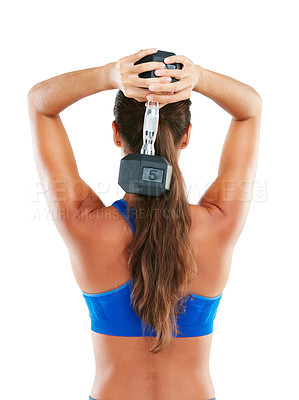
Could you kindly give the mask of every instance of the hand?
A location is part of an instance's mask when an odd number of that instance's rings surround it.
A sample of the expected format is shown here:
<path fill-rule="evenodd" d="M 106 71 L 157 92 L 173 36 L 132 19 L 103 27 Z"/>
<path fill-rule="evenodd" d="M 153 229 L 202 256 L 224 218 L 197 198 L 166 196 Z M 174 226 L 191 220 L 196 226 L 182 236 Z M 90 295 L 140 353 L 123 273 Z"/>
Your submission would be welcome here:
<path fill-rule="evenodd" d="M 201 67 L 195 65 L 191 60 L 184 56 L 179 56 L 175 55 L 163 60 L 165 64 L 179 63 L 183 64 L 182 69 L 163 69 L 159 75 L 158 75 L 156 70 L 155 74 L 161 77 L 173 77 L 179 79 L 179 81 L 166 84 L 160 84 L 159 82 L 155 82 L 148 87 L 153 94 L 147 96 L 147 99 L 156 102 L 167 104 L 190 98 L 193 88 L 197 85 L 200 78 L 201 71 Z M 173 92 L 173 94 L 159 94 L 158 91 Z"/>
<path fill-rule="evenodd" d="M 151 83 L 159 84 L 159 91 L 162 94 L 171 93 L 173 92 L 167 89 L 165 93 L 164 86 L 171 81 L 171 77 L 149 78 L 141 78 L 137 75 L 143 72 L 148 71 L 161 69 L 162 70 L 166 68 L 164 63 L 158 62 L 150 62 L 134 65 L 134 63 L 147 55 L 156 53 L 158 49 L 145 49 L 147 50 L 142 50 L 132 55 L 121 58 L 118 62 L 112 63 L 112 67 L 110 71 L 111 76 L 110 77 L 113 83 L 113 87 L 121 90 L 126 97 L 133 98 L 140 102 L 146 102 L 147 100 L 146 96 L 151 93 L 148 88 Z M 159 108 L 166 104 L 159 103 Z"/>

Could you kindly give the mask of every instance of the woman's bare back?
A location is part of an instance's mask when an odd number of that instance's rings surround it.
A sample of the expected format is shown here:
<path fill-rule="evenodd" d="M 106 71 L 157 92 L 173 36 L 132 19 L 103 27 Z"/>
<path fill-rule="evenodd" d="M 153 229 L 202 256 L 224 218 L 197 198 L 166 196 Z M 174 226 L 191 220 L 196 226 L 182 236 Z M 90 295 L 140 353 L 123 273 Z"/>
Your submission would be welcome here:
<path fill-rule="evenodd" d="M 96 399 L 101 400 L 121 398 L 124 393 L 130 394 L 130 400 L 159 400 L 210 399 L 214 397 L 214 390 L 209 371 L 209 360 L 212 334 L 197 337 L 175 338 L 170 345 L 160 353 L 152 354 L 147 351 L 154 339 L 147 337 L 122 337 L 101 334 L 91 331 L 96 367 L 96 374 L 91 394 Z M 93 216 L 85 225 L 77 236 L 76 254 L 71 254 L 72 266 L 76 279 L 81 290 L 87 293 L 98 293 L 107 291 L 122 285 L 130 279 L 128 268 L 128 260 L 123 251 L 133 234 L 125 221 L 114 207 L 107 207 L 93 211 Z M 191 221 L 191 240 L 197 264 L 197 273 L 190 285 L 189 292 L 208 297 L 218 296 L 223 291 L 228 278 L 231 261 L 231 251 L 221 244 L 221 233 L 216 215 L 210 213 L 205 207 L 190 205 Z M 130 197 L 126 194 L 125 199 Z"/>

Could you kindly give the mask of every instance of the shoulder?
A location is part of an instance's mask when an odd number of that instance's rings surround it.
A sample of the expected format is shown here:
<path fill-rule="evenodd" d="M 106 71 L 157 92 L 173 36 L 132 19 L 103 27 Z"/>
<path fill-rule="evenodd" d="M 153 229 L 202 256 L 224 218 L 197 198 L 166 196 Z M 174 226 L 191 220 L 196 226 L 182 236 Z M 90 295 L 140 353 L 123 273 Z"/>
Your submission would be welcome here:
<path fill-rule="evenodd" d="M 76 215 L 69 227 L 69 231 L 70 241 L 73 243 L 86 243 L 88 242 L 93 243 L 96 239 L 99 244 L 119 240 L 122 234 L 125 234 L 128 230 L 126 227 L 126 223 L 116 208 L 112 206 L 105 206 L 90 210 L 86 209 Z"/>

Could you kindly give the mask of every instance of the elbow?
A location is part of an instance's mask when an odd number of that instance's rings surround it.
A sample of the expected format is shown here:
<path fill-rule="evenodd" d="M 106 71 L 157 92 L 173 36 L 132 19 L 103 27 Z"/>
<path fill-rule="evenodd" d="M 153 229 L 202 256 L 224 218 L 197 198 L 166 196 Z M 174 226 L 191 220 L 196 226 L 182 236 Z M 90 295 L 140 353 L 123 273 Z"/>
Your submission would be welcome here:
<path fill-rule="evenodd" d="M 32 97 L 35 89 L 37 85 L 34 85 L 34 87 L 33 85 L 29 91 L 28 90 L 27 97 L 28 102 Z"/>
<path fill-rule="evenodd" d="M 34 103 L 34 90 L 35 86 L 33 86 L 29 91 L 27 94 L 27 102 L 28 108 L 31 108 Z"/>
<path fill-rule="evenodd" d="M 257 98 L 258 106 L 261 111 L 262 108 L 262 99 L 259 93 L 256 91 Z"/>
<path fill-rule="evenodd" d="M 36 84 L 31 88 L 27 94 L 27 104 L 29 112 L 35 110 L 35 111 L 39 109 L 39 105 L 41 104 L 41 95 L 39 90 L 39 84 Z"/>
<path fill-rule="evenodd" d="M 27 101 L 30 102 L 34 101 L 35 100 L 33 99 L 37 97 L 37 93 L 40 92 L 40 83 L 38 83 L 31 87 L 31 88 L 27 94 Z"/>
<path fill-rule="evenodd" d="M 31 109 L 32 110 L 34 102 L 33 104 L 33 97 L 31 91 L 32 90 L 30 90 L 27 95 L 27 105 L 29 113 L 30 113 Z"/>
<path fill-rule="evenodd" d="M 262 99 L 259 93 L 253 88 L 252 88 L 255 99 L 254 100 L 254 115 L 258 115 L 261 114 L 262 108 Z"/>

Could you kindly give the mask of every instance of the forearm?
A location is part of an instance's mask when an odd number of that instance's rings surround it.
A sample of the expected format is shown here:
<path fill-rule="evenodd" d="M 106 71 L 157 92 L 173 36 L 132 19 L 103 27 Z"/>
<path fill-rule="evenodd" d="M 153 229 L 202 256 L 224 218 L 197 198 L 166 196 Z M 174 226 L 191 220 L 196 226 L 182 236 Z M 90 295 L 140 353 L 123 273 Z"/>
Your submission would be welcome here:
<path fill-rule="evenodd" d="M 193 90 L 198 92 L 210 98 L 232 116 L 235 120 L 242 120 L 250 118 L 256 115 L 260 111 L 261 105 L 261 98 L 255 89 L 239 81 L 232 78 L 203 68 L 199 66 L 196 66 L 198 73 L 198 79 L 197 83 L 194 87 Z"/>
<path fill-rule="evenodd" d="M 28 94 L 28 100 L 35 110 L 49 116 L 56 116 L 67 107 L 81 99 L 88 96 L 105 90 L 114 89 L 114 85 L 112 81 L 110 72 L 113 63 L 110 63 L 103 66 L 66 73 L 41 82 L 32 87 L 32 88 Z"/>

